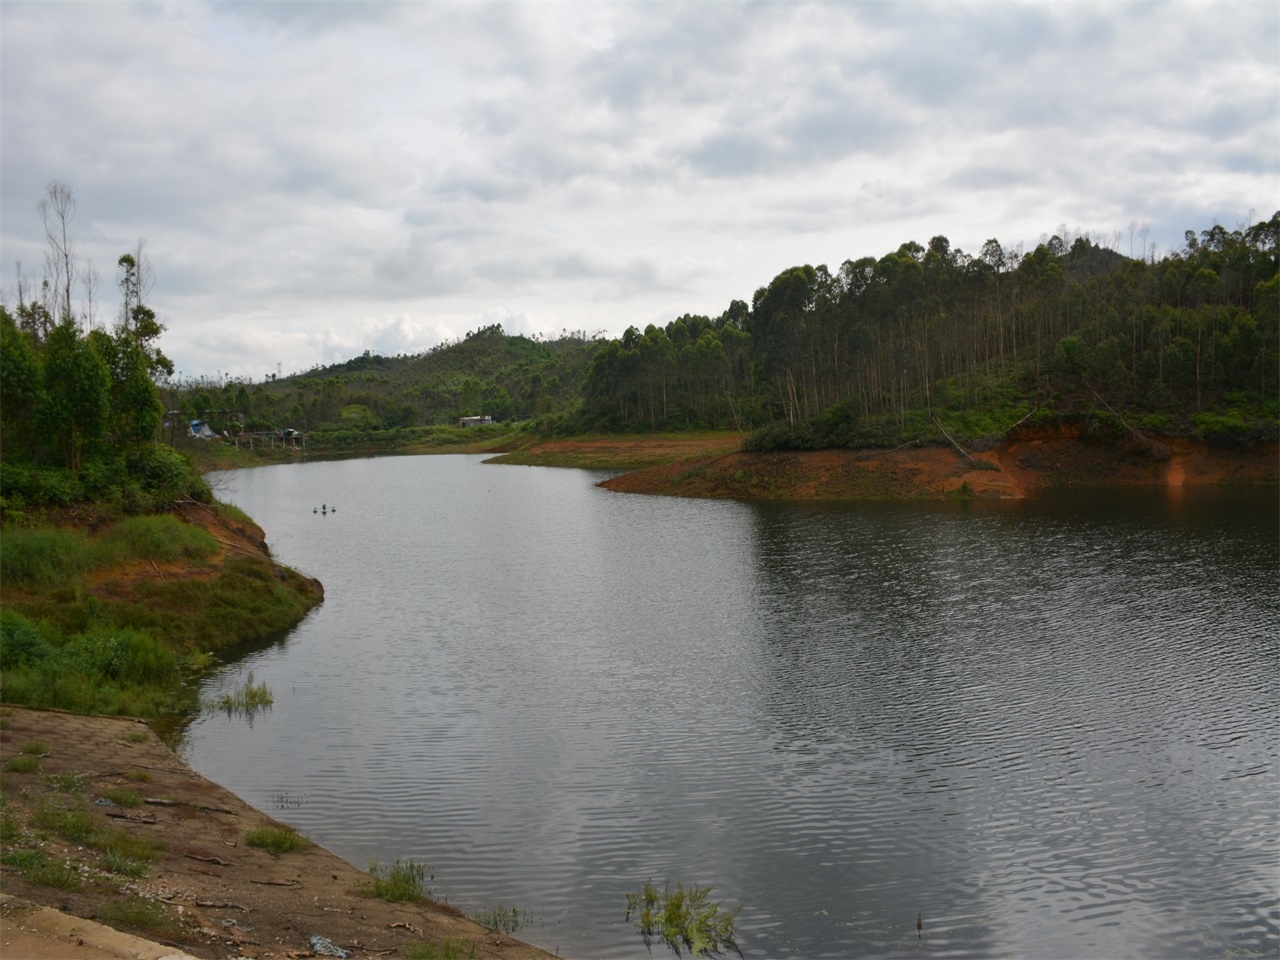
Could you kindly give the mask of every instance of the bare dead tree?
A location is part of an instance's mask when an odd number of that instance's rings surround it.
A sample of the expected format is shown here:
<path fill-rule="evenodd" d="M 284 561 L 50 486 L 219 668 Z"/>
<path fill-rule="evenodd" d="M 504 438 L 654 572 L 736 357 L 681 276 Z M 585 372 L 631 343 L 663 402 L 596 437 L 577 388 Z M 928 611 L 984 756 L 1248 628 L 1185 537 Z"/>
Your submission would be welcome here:
<path fill-rule="evenodd" d="M 87 329 L 92 329 L 96 327 L 97 323 L 96 311 L 97 307 L 97 294 L 100 284 L 100 276 L 91 261 L 86 261 L 83 269 L 80 274 L 81 287 L 84 297 L 82 320 Z"/>
<path fill-rule="evenodd" d="M 72 313 L 72 292 L 75 281 L 75 262 L 73 246 L 69 230 L 76 211 L 74 189 L 70 184 L 55 180 L 48 184 L 45 197 L 36 204 L 45 231 L 48 248 L 46 252 L 46 269 L 51 281 L 52 303 L 48 305 L 55 319 Z"/>

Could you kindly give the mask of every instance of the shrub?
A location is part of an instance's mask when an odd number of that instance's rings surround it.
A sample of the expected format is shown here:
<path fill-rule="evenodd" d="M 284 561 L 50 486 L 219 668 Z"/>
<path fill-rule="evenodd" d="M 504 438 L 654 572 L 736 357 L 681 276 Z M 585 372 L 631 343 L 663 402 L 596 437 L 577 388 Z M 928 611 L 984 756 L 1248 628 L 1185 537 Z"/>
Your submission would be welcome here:
<path fill-rule="evenodd" d="M 178 673 L 178 659 L 172 650 L 146 633 L 126 628 L 118 629 L 99 629 L 74 640 L 60 651 L 58 659 L 67 667 L 89 675 L 107 679 L 134 686 L 163 685 L 174 679 Z"/>
<path fill-rule="evenodd" d="M 32 623 L 20 615 L 10 610 L 0 611 L 0 669 L 7 670 L 42 661 L 52 653 L 52 648 Z"/>

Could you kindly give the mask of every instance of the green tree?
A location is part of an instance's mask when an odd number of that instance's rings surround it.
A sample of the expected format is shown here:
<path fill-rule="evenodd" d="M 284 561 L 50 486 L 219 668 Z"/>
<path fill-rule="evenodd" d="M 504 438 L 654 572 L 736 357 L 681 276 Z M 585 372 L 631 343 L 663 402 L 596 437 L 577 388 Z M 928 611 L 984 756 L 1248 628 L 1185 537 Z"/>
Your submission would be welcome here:
<path fill-rule="evenodd" d="M 11 457 L 15 452 L 30 458 L 37 437 L 36 420 L 41 388 L 41 376 L 40 363 L 33 347 L 31 335 L 19 329 L 15 319 L 0 306 L 0 450 Z"/>
<path fill-rule="evenodd" d="M 51 331 L 44 350 L 42 412 L 40 418 L 49 434 L 62 448 L 67 468 L 79 472 L 85 447 L 102 439 L 109 415 L 110 374 L 107 366 L 88 339 L 81 336 L 73 319 L 68 315 Z"/>

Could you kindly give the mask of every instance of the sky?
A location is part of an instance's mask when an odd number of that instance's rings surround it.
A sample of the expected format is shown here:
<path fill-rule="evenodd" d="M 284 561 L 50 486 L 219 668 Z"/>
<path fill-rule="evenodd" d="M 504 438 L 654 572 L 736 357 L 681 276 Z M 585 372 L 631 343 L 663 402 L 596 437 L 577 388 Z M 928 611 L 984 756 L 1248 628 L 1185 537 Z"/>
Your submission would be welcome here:
<path fill-rule="evenodd" d="M 1132 254 L 1181 249 L 1185 230 L 1245 226 L 1280 209 L 1280 4 L 412 3 L 4 3 L 0 7 L 0 292 L 14 306 L 19 274 L 38 286 L 47 247 L 37 205 L 53 180 L 75 188 L 74 253 L 99 276 L 94 320 L 109 325 L 119 308 L 115 263 L 142 240 L 155 277 L 148 301 L 168 328 L 160 343 L 182 375 L 258 379 L 373 353 L 411 355 L 497 322 L 510 334 L 619 333 L 692 313 L 716 316 L 791 266 L 877 256 L 940 234 L 974 255 L 988 238 L 1028 250 L 1063 227 Z"/>

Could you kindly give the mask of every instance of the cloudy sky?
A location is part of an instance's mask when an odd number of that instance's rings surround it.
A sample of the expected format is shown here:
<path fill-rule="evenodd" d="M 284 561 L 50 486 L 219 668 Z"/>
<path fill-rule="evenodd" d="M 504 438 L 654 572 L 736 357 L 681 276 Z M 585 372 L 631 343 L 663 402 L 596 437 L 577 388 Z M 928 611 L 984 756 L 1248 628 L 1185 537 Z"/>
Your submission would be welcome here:
<path fill-rule="evenodd" d="M 0 5 L 3 50 L 0 289 L 14 303 L 17 261 L 30 281 L 43 273 L 44 235 L 35 205 L 53 179 L 75 186 L 75 251 L 99 273 L 99 321 L 116 311 L 115 260 L 143 238 L 156 276 L 151 302 L 169 328 L 161 344 L 185 376 L 225 373 L 255 378 L 374 352 L 416 352 L 496 321 L 510 333 L 619 332 L 692 312 L 716 315 L 794 263 L 838 264 L 940 234 L 973 253 L 989 238 L 1030 247 L 1060 226 L 1104 236 L 1124 254 L 1142 248 L 1141 226 L 1160 251 L 1181 247 L 1184 230 L 1239 226 L 1280 208 L 1280 6 L 1269 4 L 595 4 L 5 3 Z"/>

